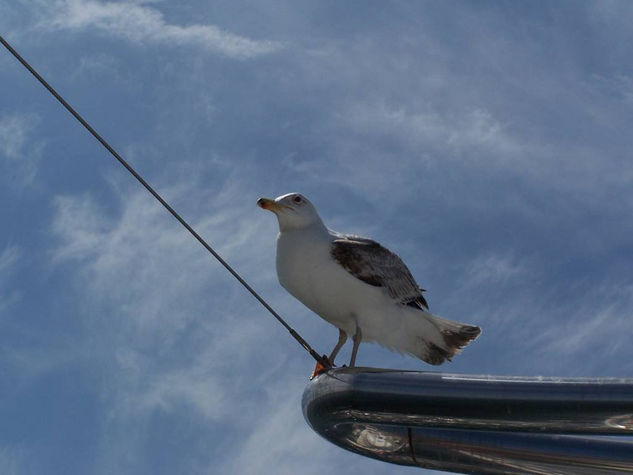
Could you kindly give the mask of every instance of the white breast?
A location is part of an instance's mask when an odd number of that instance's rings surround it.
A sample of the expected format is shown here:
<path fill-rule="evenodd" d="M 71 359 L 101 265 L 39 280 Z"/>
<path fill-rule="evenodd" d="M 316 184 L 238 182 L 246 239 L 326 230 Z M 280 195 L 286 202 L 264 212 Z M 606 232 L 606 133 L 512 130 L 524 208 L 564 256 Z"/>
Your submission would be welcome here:
<path fill-rule="evenodd" d="M 296 298 L 297 298 L 314 311 L 315 297 L 313 290 L 315 274 L 324 261 L 329 259 L 329 239 L 325 236 L 316 236 L 312 233 L 296 230 L 298 231 L 284 232 L 279 234 L 277 242 L 277 251 L 276 262 L 278 278 L 282 286 Z"/>
<path fill-rule="evenodd" d="M 277 243 L 277 272 L 280 283 L 291 294 L 309 308 L 327 321 L 351 334 L 355 334 L 356 316 L 368 315 L 368 308 L 376 309 L 378 302 L 382 303 L 384 299 L 382 290 L 368 285 L 351 275 L 335 261 L 330 254 L 332 237 L 328 234 L 317 234 L 313 232 L 291 231 L 280 233 Z"/>

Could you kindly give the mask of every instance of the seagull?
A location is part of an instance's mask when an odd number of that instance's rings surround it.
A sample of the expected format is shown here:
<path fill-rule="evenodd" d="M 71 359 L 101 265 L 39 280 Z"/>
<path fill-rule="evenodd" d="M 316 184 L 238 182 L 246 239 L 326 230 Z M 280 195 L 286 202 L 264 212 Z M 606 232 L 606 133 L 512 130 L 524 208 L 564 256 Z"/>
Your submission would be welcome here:
<path fill-rule="evenodd" d="M 277 238 L 276 267 L 279 282 L 289 293 L 322 318 L 339 329 L 339 339 L 328 358 L 332 367 L 338 353 L 351 335 L 353 344 L 349 367 L 354 367 L 360 342 L 375 342 L 391 350 L 412 355 L 432 365 L 439 365 L 450 359 L 482 332 L 478 326 L 456 322 L 433 315 L 423 294 L 424 290 L 418 286 L 411 273 L 399 256 L 373 240 L 355 235 L 338 233 L 326 227 L 313 204 L 304 196 L 298 193 L 289 193 L 273 199 L 261 198 L 256 202 L 258 206 L 277 215 L 280 233 Z"/>

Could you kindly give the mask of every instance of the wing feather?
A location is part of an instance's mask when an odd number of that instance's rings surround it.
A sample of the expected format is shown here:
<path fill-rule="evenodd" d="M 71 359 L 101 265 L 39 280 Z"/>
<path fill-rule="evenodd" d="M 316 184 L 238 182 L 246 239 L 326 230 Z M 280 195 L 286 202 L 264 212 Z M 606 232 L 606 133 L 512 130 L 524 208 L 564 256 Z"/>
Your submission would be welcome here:
<path fill-rule="evenodd" d="M 332 243 L 331 255 L 340 265 L 357 278 L 370 285 L 385 288 L 390 296 L 397 302 L 404 305 L 409 305 L 428 310 L 428 305 L 422 294 L 423 290 L 418 286 L 409 270 L 400 257 L 375 241 L 369 239 L 351 235 L 342 235 Z"/>

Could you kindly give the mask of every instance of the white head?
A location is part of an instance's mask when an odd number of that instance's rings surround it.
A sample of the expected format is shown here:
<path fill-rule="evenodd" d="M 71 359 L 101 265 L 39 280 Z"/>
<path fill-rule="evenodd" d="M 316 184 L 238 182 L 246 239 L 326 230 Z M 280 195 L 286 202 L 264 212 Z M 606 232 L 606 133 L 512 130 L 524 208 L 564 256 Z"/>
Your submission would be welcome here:
<path fill-rule="evenodd" d="M 315 208 L 309 200 L 299 193 L 289 193 L 273 199 L 261 198 L 257 201 L 257 205 L 276 214 L 281 232 L 305 228 L 314 225 L 324 227 L 324 226 Z"/>

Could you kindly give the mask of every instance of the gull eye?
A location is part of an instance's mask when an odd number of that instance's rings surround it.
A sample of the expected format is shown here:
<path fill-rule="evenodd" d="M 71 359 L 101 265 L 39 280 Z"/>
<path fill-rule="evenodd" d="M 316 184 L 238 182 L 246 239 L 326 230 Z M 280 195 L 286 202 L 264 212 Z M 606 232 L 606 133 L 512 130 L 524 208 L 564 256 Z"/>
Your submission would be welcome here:
<path fill-rule="evenodd" d="M 299 204 L 297 203 L 301 203 L 303 201 L 301 197 L 302 196 L 296 196 L 294 197 L 293 198 L 293 202 Z"/>

